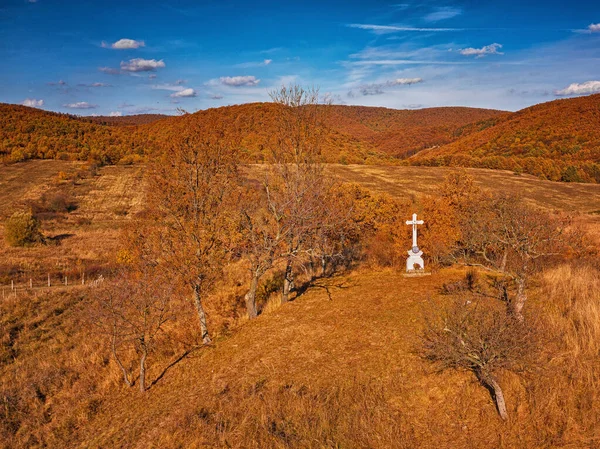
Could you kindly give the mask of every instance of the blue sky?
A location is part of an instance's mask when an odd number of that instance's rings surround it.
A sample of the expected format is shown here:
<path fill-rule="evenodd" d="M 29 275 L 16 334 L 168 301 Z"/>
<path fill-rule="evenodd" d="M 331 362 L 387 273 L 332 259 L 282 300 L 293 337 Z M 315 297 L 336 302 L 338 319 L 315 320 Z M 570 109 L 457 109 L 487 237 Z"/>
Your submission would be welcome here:
<path fill-rule="evenodd" d="M 176 113 L 178 107 L 188 111 L 256 101 L 269 101 L 268 92 L 283 84 L 295 83 L 319 87 L 322 96 L 340 104 L 382 106 L 400 109 L 458 105 L 513 110 L 553 99 L 600 92 L 600 1 L 530 1 L 500 0 L 495 2 L 363 1 L 265 1 L 243 2 L 224 0 L 218 2 L 182 1 L 165 2 L 112 0 L 0 0 L 0 102 L 25 104 L 49 110 L 86 115 L 99 114 Z"/>

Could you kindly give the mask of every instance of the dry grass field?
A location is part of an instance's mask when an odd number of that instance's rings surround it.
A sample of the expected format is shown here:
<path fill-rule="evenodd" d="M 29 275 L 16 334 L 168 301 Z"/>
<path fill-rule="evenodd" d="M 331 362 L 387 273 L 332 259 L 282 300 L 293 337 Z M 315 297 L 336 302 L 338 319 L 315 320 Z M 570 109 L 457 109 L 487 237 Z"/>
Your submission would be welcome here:
<path fill-rule="evenodd" d="M 89 298 L 93 291 L 88 286 L 6 298 L 0 305 L 0 398 L 2 402 L 0 447 L 265 448 L 500 448 L 596 447 L 600 442 L 600 396 L 594 386 L 598 383 L 597 341 L 600 337 L 599 276 L 596 269 L 562 266 L 533 281 L 527 313 L 545 315 L 555 334 L 548 343 L 555 353 L 542 355 L 543 363 L 520 376 L 506 372 L 501 377 L 511 419 L 506 424 L 499 418 L 489 393 L 470 372 L 456 371 L 438 372 L 417 353 L 424 311 L 450 303 L 454 299 L 441 293 L 443 285 L 464 278 L 464 268 L 445 268 L 426 277 L 406 278 L 397 270 L 365 267 L 320 281 L 282 307 L 275 298 L 255 321 L 236 317 L 227 331 L 218 333 L 213 345 L 197 350 L 170 368 L 144 395 L 125 386 L 101 336 L 89 324 Z M 43 232 L 50 237 L 64 236 L 47 245 L 29 248 L 9 248 L 0 239 L 0 266 L 6 279 L 12 272 L 24 279 L 32 273 L 59 275 L 111 265 L 119 245 L 120 228 L 143 206 L 142 167 L 111 166 L 75 178 L 85 167 L 62 161 L 35 161 L 0 168 L 0 198 L 5 218 L 11 211 L 58 189 L 67 193 L 77 206 L 72 212 L 50 215 L 43 223 Z M 591 221 L 590 212 L 600 210 L 600 188 L 594 185 L 558 184 L 503 172 L 468 170 L 482 186 L 515 192 L 542 207 L 576 212 Z M 330 165 L 333 175 L 400 197 L 433 193 L 450 169 L 419 167 L 378 167 Z M 153 355 L 148 367 L 151 382 L 177 355 Z M 210 319 L 217 306 L 211 297 L 206 306 Z M 243 291 L 247 281 L 239 273 L 238 290 Z"/>
<path fill-rule="evenodd" d="M 600 215 L 600 185 L 575 183 L 562 183 L 542 180 L 531 175 L 516 175 L 508 171 L 465 168 L 465 172 L 474 177 L 476 183 L 483 188 L 520 195 L 529 202 L 543 208 L 561 210 L 571 212 Z M 357 182 L 369 188 L 399 197 L 434 194 L 443 181 L 445 176 L 459 169 L 444 167 L 367 166 L 363 165 L 330 165 L 331 172 L 347 181 Z"/>
<path fill-rule="evenodd" d="M 67 197 L 75 209 L 69 212 L 62 211 L 45 213 L 42 220 L 42 231 L 48 239 L 48 245 L 25 248 L 10 248 L 0 239 L 0 284 L 6 284 L 10 278 L 23 285 L 32 277 L 37 284 L 44 282 L 48 273 L 57 280 L 67 273 L 78 276 L 85 271 L 94 276 L 99 267 L 114 259 L 121 228 L 142 206 L 143 191 L 141 167 L 111 166 L 103 167 L 92 173 L 81 163 L 60 161 L 32 161 L 0 167 L 0 220 L 4 220 L 17 210 L 39 204 L 42 198 Z M 0 227 L 0 236 L 4 232 Z"/>

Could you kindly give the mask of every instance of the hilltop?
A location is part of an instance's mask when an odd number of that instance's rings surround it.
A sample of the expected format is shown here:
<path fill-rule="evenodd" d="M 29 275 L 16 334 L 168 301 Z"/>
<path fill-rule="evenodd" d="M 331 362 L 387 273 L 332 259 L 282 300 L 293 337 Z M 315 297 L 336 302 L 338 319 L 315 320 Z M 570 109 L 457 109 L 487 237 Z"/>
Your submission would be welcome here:
<path fill-rule="evenodd" d="M 409 161 L 414 164 L 451 166 L 453 165 L 522 171 L 551 180 L 600 182 L 600 94 L 554 101 L 536 105 L 482 124 L 479 130 L 473 131 L 473 125 L 462 128 L 467 133 L 457 140 L 441 147 L 425 150 L 413 156 Z"/>

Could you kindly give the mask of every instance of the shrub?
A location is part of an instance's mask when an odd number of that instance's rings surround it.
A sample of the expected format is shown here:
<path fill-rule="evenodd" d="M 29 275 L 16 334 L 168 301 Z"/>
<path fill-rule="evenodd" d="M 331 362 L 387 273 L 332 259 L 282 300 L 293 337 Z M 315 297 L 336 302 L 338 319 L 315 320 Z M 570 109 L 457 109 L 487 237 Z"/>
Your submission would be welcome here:
<path fill-rule="evenodd" d="M 16 212 L 9 218 L 5 224 L 5 239 L 10 246 L 28 246 L 37 243 L 44 243 L 44 238 L 39 229 L 39 222 L 30 211 L 19 211 L 21 212 Z"/>

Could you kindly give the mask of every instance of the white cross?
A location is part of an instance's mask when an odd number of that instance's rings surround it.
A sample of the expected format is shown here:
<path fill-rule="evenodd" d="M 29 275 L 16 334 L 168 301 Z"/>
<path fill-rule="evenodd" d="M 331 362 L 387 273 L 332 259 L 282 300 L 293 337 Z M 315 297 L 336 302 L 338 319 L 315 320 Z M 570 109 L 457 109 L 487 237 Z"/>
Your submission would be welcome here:
<path fill-rule="evenodd" d="M 406 221 L 407 226 L 408 225 L 412 225 L 413 237 L 413 248 L 418 246 L 417 245 L 417 225 L 424 224 L 424 220 L 417 220 L 417 215 L 418 214 L 414 213 L 411 220 Z"/>

